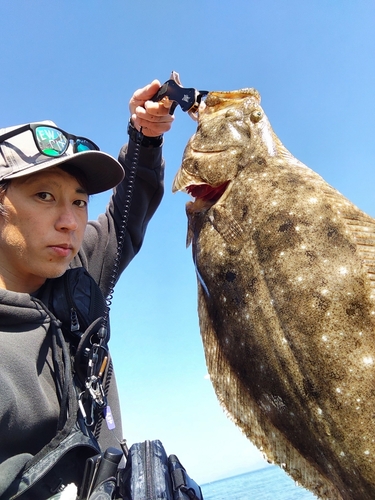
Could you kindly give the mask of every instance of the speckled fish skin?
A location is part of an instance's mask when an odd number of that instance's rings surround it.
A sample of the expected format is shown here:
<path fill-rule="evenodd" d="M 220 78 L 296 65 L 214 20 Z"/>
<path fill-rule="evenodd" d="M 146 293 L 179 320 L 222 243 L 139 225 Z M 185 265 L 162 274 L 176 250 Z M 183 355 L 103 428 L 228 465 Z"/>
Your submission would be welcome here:
<path fill-rule="evenodd" d="M 218 201 L 210 201 L 207 194 L 186 205 L 189 224 L 188 239 L 191 243 L 197 272 L 200 328 L 209 372 L 218 398 L 234 421 L 271 462 L 278 464 L 300 484 L 323 499 L 366 500 L 375 498 L 375 433 L 374 332 L 375 224 L 373 219 L 361 211 L 318 175 L 295 158 L 281 143 L 273 131 L 261 106 L 259 94 L 253 88 L 230 92 L 213 92 L 208 95 L 205 108 L 200 110 L 197 131 L 187 145 L 181 167 L 176 176 L 172 189 L 200 193 L 190 188 L 217 187 L 229 183 Z"/>

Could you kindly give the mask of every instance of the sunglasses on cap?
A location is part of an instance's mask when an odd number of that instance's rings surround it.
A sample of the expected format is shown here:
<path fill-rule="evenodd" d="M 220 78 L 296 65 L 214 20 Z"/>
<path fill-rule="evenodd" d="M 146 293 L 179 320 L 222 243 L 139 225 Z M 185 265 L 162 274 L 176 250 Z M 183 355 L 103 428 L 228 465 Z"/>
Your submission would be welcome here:
<path fill-rule="evenodd" d="M 68 133 L 56 127 L 43 124 L 31 123 L 19 127 L 6 133 L 0 135 L 0 143 L 5 141 L 28 130 L 32 132 L 33 138 L 38 150 L 43 154 L 49 157 L 60 157 L 66 152 L 71 142 L 73 143 L 73 149 L 74 153 L 89 151 L 100 151 L 99 147 L 89 139 L 83 137 L 79 137 Z"/>

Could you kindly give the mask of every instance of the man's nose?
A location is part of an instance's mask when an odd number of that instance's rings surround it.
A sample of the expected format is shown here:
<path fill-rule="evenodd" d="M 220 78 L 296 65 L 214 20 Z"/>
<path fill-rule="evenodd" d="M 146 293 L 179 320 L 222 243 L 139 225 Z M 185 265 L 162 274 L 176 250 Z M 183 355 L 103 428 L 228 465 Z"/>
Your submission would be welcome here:
<path fill-rule="evenodd" d="M 73 209 L 65 206 L 60 209 L 56 222 L 55 226 L 57 230 L 62 231 L 75 231 L 78 227 L 78 221 Z"/>

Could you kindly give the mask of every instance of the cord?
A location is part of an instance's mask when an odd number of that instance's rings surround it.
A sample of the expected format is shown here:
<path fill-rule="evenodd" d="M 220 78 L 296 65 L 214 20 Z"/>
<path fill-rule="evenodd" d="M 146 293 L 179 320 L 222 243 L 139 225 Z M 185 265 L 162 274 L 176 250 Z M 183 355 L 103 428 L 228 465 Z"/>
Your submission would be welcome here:
<path fill-rule="evenodd" d="M 110 280 L 109 291 L 106 298 L 106 307 L 103 316 L 102 327 L 107 328 L 108 324 L 110 308 L 112 304 L 114 290 L 118 277 L 120 264 L 122 253 L 130 211 L 131 204 L 133 195 L 137 169 L 141 145 L 143 138 L 142 127 L 136 136 L 134 153 L 128 176 L 128 181 L 123 208 L 122 218 L 118 235 L 118 242 L 116 254 Z"/>

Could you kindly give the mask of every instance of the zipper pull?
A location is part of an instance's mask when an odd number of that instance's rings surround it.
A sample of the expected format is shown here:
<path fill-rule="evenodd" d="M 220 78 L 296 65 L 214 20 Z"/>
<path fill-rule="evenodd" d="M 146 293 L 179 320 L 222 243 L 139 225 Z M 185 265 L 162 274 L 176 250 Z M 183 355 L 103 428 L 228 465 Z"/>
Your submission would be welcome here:
<path fill-rule="evenodd" d="M 79 331 L 80 327 L 80 326 L 77 313 L 75 309 L 73 308 L 71 308 L 71 332 Z"/>

